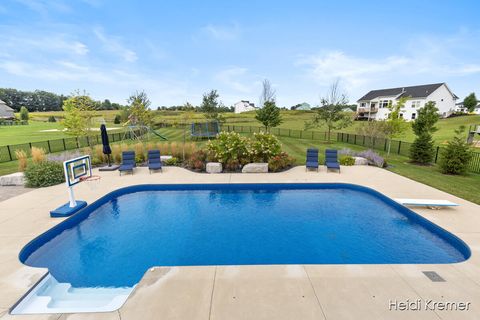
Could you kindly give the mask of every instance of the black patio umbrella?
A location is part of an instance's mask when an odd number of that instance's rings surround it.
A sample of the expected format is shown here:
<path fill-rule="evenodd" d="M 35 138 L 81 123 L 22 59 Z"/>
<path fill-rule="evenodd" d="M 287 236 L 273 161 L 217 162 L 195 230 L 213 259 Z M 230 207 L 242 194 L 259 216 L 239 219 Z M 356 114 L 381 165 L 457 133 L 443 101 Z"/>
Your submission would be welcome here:
<path fill-rule="evenodd" d="M 102 143 L 103 147 L 103 152 L 106 156 L 107 155 L 108 161 L 108 165 L 110 168 L 111 164 L 110 159 L 110 155 L 112 152 L 109 143 L 109 139 L 106 127 L 103 123 L 100 128 L 101 134 Z"/>

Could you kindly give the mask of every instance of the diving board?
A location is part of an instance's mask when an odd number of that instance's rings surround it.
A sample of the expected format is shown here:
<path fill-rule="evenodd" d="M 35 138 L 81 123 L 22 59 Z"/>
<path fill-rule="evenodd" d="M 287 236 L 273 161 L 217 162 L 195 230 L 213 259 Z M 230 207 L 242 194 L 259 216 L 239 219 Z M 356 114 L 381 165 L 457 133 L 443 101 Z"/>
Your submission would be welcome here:
<path fill-rule="evenodd" d="M 448 207 L 459 206 L 459 204 L 446 200 L 423 199 L 422 199 L 400 199 L 398 198 L 393 200 L 403 205 L 408 206 L 422 206 L 427 207 L 433 209 L 438 209 L 442 207 Z"/>

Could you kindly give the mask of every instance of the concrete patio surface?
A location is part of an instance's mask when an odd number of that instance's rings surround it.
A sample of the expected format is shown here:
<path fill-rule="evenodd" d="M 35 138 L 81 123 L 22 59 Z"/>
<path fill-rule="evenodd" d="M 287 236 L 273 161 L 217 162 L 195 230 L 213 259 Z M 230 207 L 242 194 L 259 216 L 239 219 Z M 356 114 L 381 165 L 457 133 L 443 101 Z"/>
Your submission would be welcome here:
<path fill-rule="evenodd" d="M 471 258 L 463 263 L 426 265 L 296 265 L 242 266 L 158 267 L 149 269 L 125 304 L 116 312 L 14 316 L 7 313 L 13 304 L 48 271 L 24 266 L 18 259 L 18 253 L 27 242 L 63 220 L 50 218 L 49 211 L 65 203 L 68 197 L 65 184 L 34 190 L 0 202 L 0 319 L 239 319 L 480 319 L 480 206 L 382 169 L 366 166 L 342 167 L 342 173 L 326 172 L 325 167 L 318 172 L 306 172 L 304 167 L 297 167 L 283 173 L 227 174 L 201 174 L 174 167 L 165 167 L 163 173 L 148 174 L 148 168 L 137 168 L 134 175 L 119 176 L 118 172 L 94 172 L 103 178 L 94 191 L 84 183 L 75 186 L 76 197 L 90 203 L 109 192 L 122 187 L 138 184 L 173 183 L 263 183 L 286 182 L 343 182 L 363 185 L 374 189 L 392 198 L 420 198 L 443 199 L 459 203 L 460 207 L 437 210 L 416 207 L 414 211 L 458 236 L 468 244 L 472 252 Z M 390 303 L 415 301 L 420 298 L 425 308 L 425 301 L 470 303 L 468 310 L 460 311 L 424 310 L 390 310 Z M 421 271 L 436 271 L 446 282 L 432 282 Z"/>

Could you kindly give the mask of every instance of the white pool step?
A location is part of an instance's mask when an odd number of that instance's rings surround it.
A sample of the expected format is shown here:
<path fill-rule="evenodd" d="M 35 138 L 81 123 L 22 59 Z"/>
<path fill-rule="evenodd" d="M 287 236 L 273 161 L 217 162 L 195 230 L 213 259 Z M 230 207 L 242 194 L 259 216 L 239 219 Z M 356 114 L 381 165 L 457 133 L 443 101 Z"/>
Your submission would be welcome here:
<path fill-rule="evenodd" d="M 60 313 L 97 312 L 104 312 L 113 311 L 121 307 L 134 288 L 75 288 L 67 283 L 59 283 L 54 277 L 49 274 L 32 289 L 29 294 L 20 301 L 11 313 L 16 314 Z"/>

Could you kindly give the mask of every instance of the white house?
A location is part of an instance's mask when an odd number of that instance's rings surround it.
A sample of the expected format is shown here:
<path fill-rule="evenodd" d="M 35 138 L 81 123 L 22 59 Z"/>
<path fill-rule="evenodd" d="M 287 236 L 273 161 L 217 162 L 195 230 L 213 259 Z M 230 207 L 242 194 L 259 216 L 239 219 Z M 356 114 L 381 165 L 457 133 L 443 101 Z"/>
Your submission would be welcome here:
<path fill-rule="evenodd" d="M 457 103 L 455 106 L 455 112 L 466 113 L 468 113 L 468 110 L 464 107 L 463 102 L 464 101 Z M 477 101 L 477 104 L 473 112 L 473 113 L 478 114 L 480 114 L 480 101 Z"/>
<path fill-rule="evenodd" d="M 387 119 L 390 113 L 388 106 L 396 104 L 401 97 L 409 97 L 404 107 L 400 111 L 400 116 L 408 121 L 416 119 L 419 109 L 423 107 L 427 102 L 434 101 L 441 117 L 447 117 L 455 111 L 455 103 L 458 98 L 449 88 L 446 83 L 438 83 L 432 84 L 385 89 L 373 90 L 369 92 L 357 101 L 357 119 L 369 119 L 380 120 Z"/>
<path fill-rule="evenodd" d="M 14 113 L 14 109 L 13 109 L 8 106 L 1 100 L 0 101 L 0 119 L 13 119 L 15 118 Z"/>
<path fill-rule="evenodd" d="M 257 107 L 255 107 L 254 103 L 250 103 L 250 102 L 246 100 L 242 100 L 234 104 L 234 107 L 235 113 L 240 113 L 244 112 L 253 111 L 257 109 Z"/>

